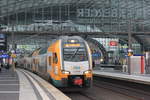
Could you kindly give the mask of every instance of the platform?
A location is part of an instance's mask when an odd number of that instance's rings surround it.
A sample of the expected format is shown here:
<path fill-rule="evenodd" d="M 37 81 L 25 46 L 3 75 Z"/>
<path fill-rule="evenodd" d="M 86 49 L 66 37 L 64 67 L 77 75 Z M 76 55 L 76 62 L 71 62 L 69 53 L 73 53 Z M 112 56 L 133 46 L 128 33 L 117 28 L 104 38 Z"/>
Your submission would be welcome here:
<path fill-rule="evenodd" d="M 98 70 L 94 70 L 94 72 L 93 70 L 94 76 L 98 76 L 107 78 L 111 78 L 114 79 L 127 81 L 132 82 L 143 84 L 150 85 L 150 75 L 149 74 L 139 75 L 138 74 L 134 75 L 130 75 L 126 73 L 116 72 L 111 71 L 113 72 L 110 71 L 109 73 L 108 71 L 106 72 Z"/>
<path fill-rule="evenodd" d="M 1 73 L 0 71 L 0 100 L 71 100 L 70 98 L 65 95 L 60 91 L 54 87 L 49 83 L 38 76 L 28 71 L 20 69 L 16 69 L 16 71 L 14 72 L 10 69 L 8 70 L 3 68 L 2 71 Z"/>

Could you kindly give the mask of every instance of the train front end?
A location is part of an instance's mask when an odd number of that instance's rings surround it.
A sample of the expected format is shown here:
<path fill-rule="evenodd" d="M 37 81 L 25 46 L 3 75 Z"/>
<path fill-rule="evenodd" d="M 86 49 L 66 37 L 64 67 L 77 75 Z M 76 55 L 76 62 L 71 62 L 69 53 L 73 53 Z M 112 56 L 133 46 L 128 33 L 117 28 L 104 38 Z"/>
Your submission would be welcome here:
<path fill-rule="evenodd" d="M 62 76 L 64 76 L 61 81 L 63 85 L 63 87 L 73 87 L 86 88 L 91 87 L 92 83 L 92 58 L 90 49 L 86 41 L 84 41 L 81 37 L 77 37 L 75 36 L 73 37 L 67 37 L 62 39 L 61 44 L 62 48 L 61 46 L 62 63 L 61 64 Z"/>

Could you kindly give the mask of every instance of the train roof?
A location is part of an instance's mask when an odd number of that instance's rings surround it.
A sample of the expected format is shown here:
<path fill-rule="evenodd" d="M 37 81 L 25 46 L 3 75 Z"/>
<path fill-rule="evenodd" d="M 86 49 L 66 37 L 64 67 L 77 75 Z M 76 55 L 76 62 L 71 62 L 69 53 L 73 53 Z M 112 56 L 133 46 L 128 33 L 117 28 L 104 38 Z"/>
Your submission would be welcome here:
<path fill-rule="evenodd" d="M 68 42 L 68 40 L 78 40 L 78 42 L 84 42 L 84 39 L 82 37 L 78 36 L 60 36 L 59 38 L 52 40 L 52 43 L 56 42 L 58 40 L 62 40 L 64 42 Z M 33 56 L 35 52 L 39 51 L 39 54 L 45 54 L 47 52 L 48 46 L 46 47 L 42 47 L 35 49 L 32 53 L 28 55 L 29 57 Z"/>
<path fill-rule="evenodd" d="M 78 36 L 61 36 L 58 38 L 64 41 L 64 42 L 70 40 L 75 40 L 73 39 L 80 41 L 78 42 L 83 42 L 84 40 L 82 37 Z"/>

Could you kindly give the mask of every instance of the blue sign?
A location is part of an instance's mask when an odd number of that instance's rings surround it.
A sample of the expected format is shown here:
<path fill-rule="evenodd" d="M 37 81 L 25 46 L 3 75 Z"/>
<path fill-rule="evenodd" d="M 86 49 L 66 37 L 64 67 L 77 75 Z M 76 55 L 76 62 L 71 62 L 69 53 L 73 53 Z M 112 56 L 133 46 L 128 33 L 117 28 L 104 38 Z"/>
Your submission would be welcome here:
<path fill-rule="evenodd" d="M 102 55 L 99 53 L 93 53 L 92 56 L 95 57 L 100 57 Z"/>
<path fill-rule="evenodd" d="M 9 55 L 7 54 L 2 54 L 1 56 L 0 54 L 0 58 L 9 58 Z"/>
<path fill-rule="evenodd" d="M 132 56 L 145 56 L 142 54 L 135 54 Z"/>

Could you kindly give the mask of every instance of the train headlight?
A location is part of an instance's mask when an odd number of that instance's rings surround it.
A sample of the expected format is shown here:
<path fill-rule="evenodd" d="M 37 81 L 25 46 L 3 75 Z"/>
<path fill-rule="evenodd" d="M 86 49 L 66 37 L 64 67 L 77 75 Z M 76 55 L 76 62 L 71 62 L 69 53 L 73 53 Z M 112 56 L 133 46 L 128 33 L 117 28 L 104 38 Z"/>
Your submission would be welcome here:
<path fill-rule="evenodd" d="M 63 70 L 62 73 L 65 74 L 70 74 L 70 72 L 68 71 Z"/>
<path fill-rule="evenodd" d="M 93 72 L 90 70 L 88 70 L 84 72 L 84 74 L 88 74 Z"/>
<path fill-rule="evenodd" d="M 75 43 L 75 40 L 70 40 L 71 43 Z"/>
<path fill-rule="evenodd" d="M 102 58 L 101 57 L 100 62 L 103 62 L 105 60 Z"/>

